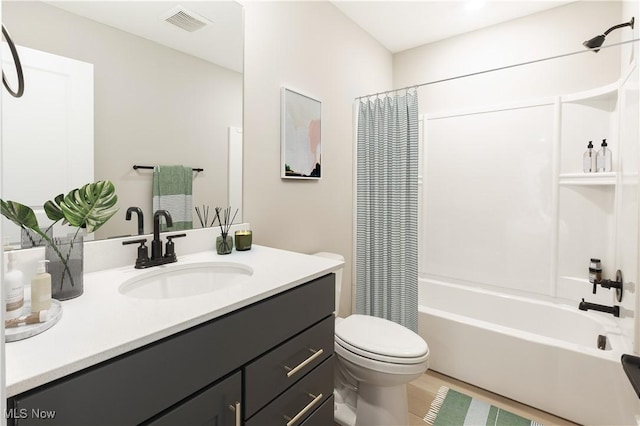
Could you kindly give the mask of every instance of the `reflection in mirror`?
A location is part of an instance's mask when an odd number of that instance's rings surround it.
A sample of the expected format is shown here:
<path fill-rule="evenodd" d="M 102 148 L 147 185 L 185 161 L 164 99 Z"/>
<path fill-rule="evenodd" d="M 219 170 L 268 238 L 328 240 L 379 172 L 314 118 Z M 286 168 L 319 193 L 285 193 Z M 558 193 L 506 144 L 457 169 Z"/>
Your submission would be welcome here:
<path fill-rule="evenodd" d="M 144 232 L 152 230 L 152 170 L 132 169 L 134 165 L 180 165 L 204 169 L 192 178 L 192 206 L 241 208 L 242 121 L 243 11 L 240 5 L 232 1 L 202 1 L 178 3 L 172 1 L 118 2 L 85 1 L 69 2 L 3 1 L 3 22 L 32 65 L 25 66 L 25 96 L 12 104 L 4 92 L 2 100 L 10 108 L 3 108 L 3 145 L 6 152 L 2 166 L 3 197 L 36 207 L 47 200 L 91 181 L 110 179 L 116 186 L 120 211 L 95 234 L 96 238 L 138 234 L 137 223 L 125 220 L 127 207 L 140 207 L 144 214 Z M 201 28 L 181 28 L 165 20 L 177 12 L 188 13 L 202 23 Z M 42 72 L 41 61 L 49 63 L 61 62 L 66 72 L 72 64 L 81 69 L 70 77 L 53 70 Z M 17 228 L 5 220 L 3 231 L 13 242 L 19 239 Z M 11 64 L 11 54 L 3 52 L 3 64 Z M 39 214 L 41 227 L 47 224 L 46 216 Z M 193 227 L 201 227 L 194 213 Z M 236 222 L 243 220 L 239 212 Z"/>

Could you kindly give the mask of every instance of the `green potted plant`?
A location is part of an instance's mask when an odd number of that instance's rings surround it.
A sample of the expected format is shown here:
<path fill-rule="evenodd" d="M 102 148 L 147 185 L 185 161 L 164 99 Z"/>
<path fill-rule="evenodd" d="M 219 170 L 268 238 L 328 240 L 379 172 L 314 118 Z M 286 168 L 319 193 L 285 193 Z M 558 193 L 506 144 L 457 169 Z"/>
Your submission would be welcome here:
<path fill-rule="evenodd" d="M 1 209 L 1 214 L 26 231 L 30 231 L 38 235 L 46 242 L 46 246 L 53 251 L 62 264 L 61 273 L 55 274 L 52 270 L 52 292 L 56 298 L 63 299 L 79 296 L 82 292 L 82 284 L 75 282 L 69 263 L 80 232 L 83 228 L 88 233 L 94 232 L 107 222 L 117 211 L 117 197 L 113 183 L 108 180 L 85 184 L 80 188 L 73 189 L 67 195 L 61 194 L 44 204 L 44 209 L 47 217 L 54 222 L 44 231 L 39 227 L 35 213 L 31 208 L 15 201 L 7 201 L 0 199 Z M 77 228 L 76 232 L 68 239 L 52 238 L 47 232 L 52 226 L 61 221 L 66 224 Z M 63 290 L 67 284 L 72 288 L 67 294 Z"/>

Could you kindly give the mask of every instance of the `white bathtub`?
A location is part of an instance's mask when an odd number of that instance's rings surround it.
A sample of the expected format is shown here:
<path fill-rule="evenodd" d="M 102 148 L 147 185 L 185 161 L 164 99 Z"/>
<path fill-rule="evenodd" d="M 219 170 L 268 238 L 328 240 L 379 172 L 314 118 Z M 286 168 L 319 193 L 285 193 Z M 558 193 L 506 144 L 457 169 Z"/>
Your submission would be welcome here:
<path fill-rule="evenodd" d="M 421 279 L 419 286 L 419 333 L 427 342 L 430 348 L 430 369 L 581 424 L 606 425 L 635 425 L 638 400 L 620 364 L 621 355 L 630 349 L 624 344 L 614 321 L 599 313 L 578 311 L 578 307 L 546 302 L 431 280 Z M 597 335 L 606 335 L 608 341 L 606 350 L 597 349 Z"/>

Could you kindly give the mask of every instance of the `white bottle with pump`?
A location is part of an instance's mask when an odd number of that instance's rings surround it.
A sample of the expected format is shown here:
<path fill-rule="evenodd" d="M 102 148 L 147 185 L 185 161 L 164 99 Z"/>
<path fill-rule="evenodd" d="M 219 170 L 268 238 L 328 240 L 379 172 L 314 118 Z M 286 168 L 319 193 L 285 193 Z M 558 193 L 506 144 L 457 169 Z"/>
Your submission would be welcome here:
<path fill-rule="evenodd" d="M 596 172 L 596 154 L 593 150 L 593 146 L 592 141 L 589 141 L 586 151 L 583 156 L 583 171 L 587 173 Z"/>
<path fill-rule="evenodd" d="M 16 268 L 15 259 L 15 253 L 9 252 L 8 255 L 8 264 L 7 271 L 4 276 L 5 292 L 5 320 L 8 320 L 18 318 L 22 313 L 24 302 L 24 275 L 20 270 Z"/>
<path fill-rule="evenodd" d="M 603 139 L 601 146 L 601 148 L 598 152 L 596 158 L 596 166 L 598 172 L 612 172 L 612 155 L 611 150 L 607 148 L 607 144 L 606 139 Z"/>
<path fill-rule="evenodd" d="M 31 282 L 31 312 L 38 312 L 50 309 L 51 303 L 51 275 L 46 272 L 46 264 L 50 260 L 40 260 L 38 266 L 37 272 Z"/>

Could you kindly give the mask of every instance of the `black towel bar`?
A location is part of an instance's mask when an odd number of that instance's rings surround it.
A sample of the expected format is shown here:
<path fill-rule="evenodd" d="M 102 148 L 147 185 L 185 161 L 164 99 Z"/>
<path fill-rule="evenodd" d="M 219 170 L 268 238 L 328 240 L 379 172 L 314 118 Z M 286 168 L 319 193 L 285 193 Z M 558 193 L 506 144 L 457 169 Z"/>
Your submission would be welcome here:
<path fill-rule="evenodd" d="M 154 166 L 147 166 L 137 165 L 133 165 L 133 169 L 135 170 L 140 169 L 148 169 L 153 170 L 154 168 Z M 201 172 L 205 170 L 202 168 L 193 168 L 192 170 L 195 172 Z"/>

